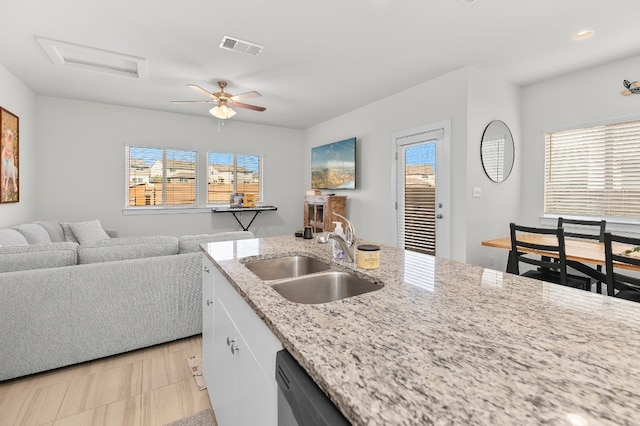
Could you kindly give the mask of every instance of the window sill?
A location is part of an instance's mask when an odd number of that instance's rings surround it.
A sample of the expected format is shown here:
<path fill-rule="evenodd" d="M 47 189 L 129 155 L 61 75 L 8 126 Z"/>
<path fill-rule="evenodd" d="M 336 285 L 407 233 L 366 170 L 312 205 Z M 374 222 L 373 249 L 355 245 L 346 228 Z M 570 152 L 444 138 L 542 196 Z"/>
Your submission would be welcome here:
<path fill-rule="evenodd" d="M 605 219 L 607 223 L 606 226 L 606 231 L 613 232 L 627 233 L 640 234 L 640 220 L 614 218 L 585 216 L 569 215 L 562 215 L 565 218 L 589 220 L 598 220 Z M 547 227 L 553 227 L 557 226 L 557 220 L 561 215 L 555 215 L 548 214 L 540 217 L 540 224 Z"/>
<path fill-rule="evenodd" d="M 211 207 L 196 207 L 190 206 L 188 207 L 148 207 L 126 208 L 122 209 L 122 215 L 125 216 L 148 215 L 158 215 L 181 214 L 211 213 Z"/>

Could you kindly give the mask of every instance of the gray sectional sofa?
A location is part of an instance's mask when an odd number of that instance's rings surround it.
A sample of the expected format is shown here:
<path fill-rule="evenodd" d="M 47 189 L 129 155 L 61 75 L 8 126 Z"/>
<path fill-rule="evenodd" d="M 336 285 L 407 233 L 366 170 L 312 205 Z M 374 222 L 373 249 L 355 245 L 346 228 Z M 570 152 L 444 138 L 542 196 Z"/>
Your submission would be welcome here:
<path fill-rule="evenodd" d="M 204 242 L 253 238 L 253 233 L 246 231 L 193 235 L 180 237 L 168 236 L 118 237 L 116 233 L 103 231 L 99 220 L 73 223 L 46 221 L 21 225 L 8 229 L 0 229 L 0 381 L 82 362 L 199 334 L 202 330 L 201 317 L 201 283 L 202 254 L 198 246 Z"/>

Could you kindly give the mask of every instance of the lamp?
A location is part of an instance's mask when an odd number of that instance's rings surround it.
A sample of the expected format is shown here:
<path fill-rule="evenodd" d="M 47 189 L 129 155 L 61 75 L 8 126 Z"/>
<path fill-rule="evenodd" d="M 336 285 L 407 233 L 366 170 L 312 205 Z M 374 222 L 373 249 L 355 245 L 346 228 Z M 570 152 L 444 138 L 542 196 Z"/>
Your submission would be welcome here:
<path fill-rule="evenodd" d="M 221 105 L 216 106 L 209 110 L 210 113 L 215 117 L 221 119 L 225 119 L 233 117 L 236 113 L 233 109 L 229 107 L 225 104 Z"/>

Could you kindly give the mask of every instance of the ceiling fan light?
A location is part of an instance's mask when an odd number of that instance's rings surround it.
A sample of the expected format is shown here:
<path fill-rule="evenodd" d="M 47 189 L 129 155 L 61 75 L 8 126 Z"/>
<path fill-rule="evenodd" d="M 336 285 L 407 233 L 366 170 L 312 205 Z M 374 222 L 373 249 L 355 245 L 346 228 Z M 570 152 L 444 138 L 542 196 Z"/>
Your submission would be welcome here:
<path fill-rule="evenodd" d="M 575 33 L 572 37 L 573 40 L 576 41 L 587 39 L 593 36 L 594 35 L 594 31 L 589 29 L 590 30 L 585 30 Z"/>
<path fill-rule="evenodd" d="M 236 113 L 233 109 L 225 105 L 220 106 L 219 104 L 218 106 L 214 107 L 208 111 L 215 117 L 221 119 L 225 119 L 233 117 Z"/>

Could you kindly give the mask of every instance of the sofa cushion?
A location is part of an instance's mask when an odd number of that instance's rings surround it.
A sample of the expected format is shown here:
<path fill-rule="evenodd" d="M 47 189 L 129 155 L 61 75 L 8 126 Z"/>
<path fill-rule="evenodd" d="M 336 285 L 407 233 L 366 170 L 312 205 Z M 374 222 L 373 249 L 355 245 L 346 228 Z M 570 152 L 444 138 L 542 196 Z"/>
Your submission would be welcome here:
<path fill-rule="evenodd" d="M 64 241 L 69 242 L 74 242 L 78 243 L 78 241 L 73 232 L 71 228 L 70 223 L 66 222 L 60 222 L 60 225 L 63 231 Z"/>
<path fill-rule="evenodd" d="M 0 245 L 4 247 L 16 246 L 27 245 L 29 244 L 25 236 L 15 229 L 5 228 L 7 229 L 0 229 Z"/>
<path fill-rule="evenodd" d="M 179 237 L 179 254 L 188 253 L 200 251 L 200 245 L 209 242 L 246 239 L 254 238 L 254 234 L 250 231 L 232 231 L 230 232 L 223 232 L 212 234 L 207 234 L 187 235 Z"/>
<path fill-rule="evenodd" d="M 110 239 L 109 235 L 105 232 L 99 220 L 92 220 L 89 221 L 70 223 L 69 226 L 73 234 L 80 244 L 90 243 L 103 240 Z"/>
<path fill-rule="evenodd" d="M 48 219 L 50 220 L 46 220 L 37 222 L 39 224 L 48 232 L 51 240 L 51 242 L 64 242 L 65 240 L 64 233 L 59 221 Z"/>
<path fill-rule="evenodd" d="M 52 241 L 49 234 L 46 229 L 37 223 L 29 223 L 17 226 L 13 228 L 22 234 L 26 239 L 29 244 L 36 244 L 51 243 Z"/>
<path fill-rule="evenodd" d="M 171 236 L 133 236 L 125 237 L 113 238 L 81 244 L 78 250 L 78 263 L 80 264 L 104 262 L 169 255 L 177 254 L 178 250 L 178 241 L 177 237 Z"/>
<path fill-rule="evenodd" d="M 59 242 L 44 244 L 15 246 L 7 247 L 0 247 L 0 272 L 8 272 L 67 266 L 76 265 L 78 244 L 71 242 Z"/>

